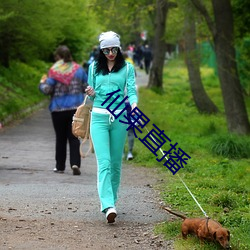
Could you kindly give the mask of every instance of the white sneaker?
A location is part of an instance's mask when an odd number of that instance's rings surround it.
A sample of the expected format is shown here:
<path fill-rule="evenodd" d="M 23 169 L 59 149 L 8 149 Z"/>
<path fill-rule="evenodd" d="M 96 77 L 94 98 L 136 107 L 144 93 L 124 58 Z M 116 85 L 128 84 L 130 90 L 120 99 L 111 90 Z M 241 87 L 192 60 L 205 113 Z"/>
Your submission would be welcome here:
<path fill-rule="evenodd" d="M 132 160 L 133 158 L 133 154 L 130 152 L 128 152 L 127 156 L 127 160 Z"/>
<path fill-rule="evenodd" d="M 108 208 L 106 212 L 106 216 L 108 223 L 114 223 L 115 221 L 116 215 L 117 217 L 117 213 L 116 209 L 111 207 L 112 208 Z"/>
<path fill-rule="evenodd" d="M 55 168 L 52 170 L 56 173 L 63 173 L 65 172 L 61 170 L 57 170 L 57 168 Z"/>

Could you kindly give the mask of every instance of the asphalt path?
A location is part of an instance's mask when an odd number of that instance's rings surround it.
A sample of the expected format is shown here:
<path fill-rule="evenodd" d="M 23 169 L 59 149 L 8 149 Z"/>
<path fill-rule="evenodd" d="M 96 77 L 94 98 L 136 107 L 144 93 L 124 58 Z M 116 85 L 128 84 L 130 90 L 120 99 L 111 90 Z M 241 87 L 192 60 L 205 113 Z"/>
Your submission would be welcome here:
<path fill-rule="evenodd" d="M 40 216 L 35 211 L 48 209 L 47 205 L 57 203 L 57 212 L 51 215 L 59 218 L 70 216 L 71 219 L 98 220 L 104 220 L 103 216 L 100 212 L 99 202 L 96 185 L 96 174 L 97 168 L 95 155 L 91 154 L 86 158 L 82 160 L 81 169 L 82 173 L 81 176 L 73 176 L 69 164 L 68 159 L 65 174 L 57 174 L 52 171 L 55 166 L 54 154 L 55 140 L 50 115 L 46 107 L 12 127 L 7 129 L 0 134 L 0 191 L 1 209 L 8 212 L 10 208 L 15 208 L 17 204 L 23 216 Z M 145 168 L 136 168 L 125 164 L 123 168 L 123 179 L 122 186 L 120 190 L 120 201 L 118 207 L 120 211 L 125 212 L 128 207 L 136 207 L 137 212 L 128 215 L 121 213 L 120 219 L 144 222 L 159 221 L 163 218 L 161 213 L 153 213 L 154 203 L 148 199 L 148 192 L 152 192 L 150 187 L 153 183 L 150 179 L 150 171 Z M 65 207 L 72 202 L 72 210 L 77 207 L 78 213 L 63 213 Z M 30 204 L 28 210 L 26 204 Z M 149 174 L 149 179 L 145 178 Z"/>

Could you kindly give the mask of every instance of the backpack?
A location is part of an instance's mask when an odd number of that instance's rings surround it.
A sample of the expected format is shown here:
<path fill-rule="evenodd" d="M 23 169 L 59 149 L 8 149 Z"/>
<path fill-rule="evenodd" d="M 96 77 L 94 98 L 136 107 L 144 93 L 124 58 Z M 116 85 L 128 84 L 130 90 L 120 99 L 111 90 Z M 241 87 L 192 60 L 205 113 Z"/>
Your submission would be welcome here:
<path fill-rule="evenodd" d="M 84 99 L 84 101 L 77 109 L 72 119 L 72 131 L 73 135 L 79 139 L 81 141 L 80 148 L 79 147 L 81 157 L 84 158 L 88 155 L 90 151 L 94 152 L 93 150 L 93 146 L 92 141 L 90 135 L 90 118 L 92 107 L 92 103 L 86 103 L 88 96 L 86 95 Z M 88 139 L 89 141 L 89 148 L 86 153 L 83 153 L 83 146 Z"/>

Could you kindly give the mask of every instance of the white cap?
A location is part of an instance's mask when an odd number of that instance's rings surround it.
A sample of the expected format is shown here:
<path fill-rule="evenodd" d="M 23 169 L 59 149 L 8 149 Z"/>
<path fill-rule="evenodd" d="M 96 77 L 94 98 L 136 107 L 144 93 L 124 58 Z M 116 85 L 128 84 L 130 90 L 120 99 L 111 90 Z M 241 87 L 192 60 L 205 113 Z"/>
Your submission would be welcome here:
<path fill-rule="evenodd" d="M 120 49 L 120 36 L 116 33 L 112 31 L 107 31 L 109 32 L 104 32 L 100 34 L 99 39 L 100 45 L 100 49 L 112 47 L 119 47 Z"/>

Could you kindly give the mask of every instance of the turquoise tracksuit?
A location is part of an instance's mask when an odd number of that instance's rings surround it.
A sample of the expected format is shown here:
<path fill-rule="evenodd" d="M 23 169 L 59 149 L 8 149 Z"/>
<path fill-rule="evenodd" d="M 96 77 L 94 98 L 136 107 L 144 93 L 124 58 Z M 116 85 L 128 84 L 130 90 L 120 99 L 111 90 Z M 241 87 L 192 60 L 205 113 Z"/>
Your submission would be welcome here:
<path fill-rule="evenodd" d="M 133 65 L 129 63 L 117 72 L 111 72 L 107 75 L 95 74 L 94 63 L 92 63 L 89 68 L 88 79 L 88 84 L 95 89 L 96 94 L 93 100 L 93 111 L 91 115 L 91 119 L 90 132 L 93 143 L 98 166 L 97 179 L 97 184 L 98 192 L 101 204 L 101 210 L 103 213 L 106 208 L 115 207 L 119 186 L 120 184 L 122 156 L 127 133 L 127 125 L 118 121 L 120 119 L 126 121 L 123 115 L 126 111 L 116 119 L 109 113 L 105 114 L 102 112 L 95 111 L 95 108 L 105 112 L 108 105 L 113 101 L 116 96 L 121 95 L 111 106 L 110 109 L 112 110 L 120 104 L 124 97 L 124 91 L 126 87 L 130 104 L 137 103 L 137 97 L 135 85 L 135 73 Z M 109 97 L 105 95 L 118 89 L 122 90 L 114 95 L 102 106 L 101 104 Z M 126 107 L 124 102 L 119 108 L 119 111 Z"/>

